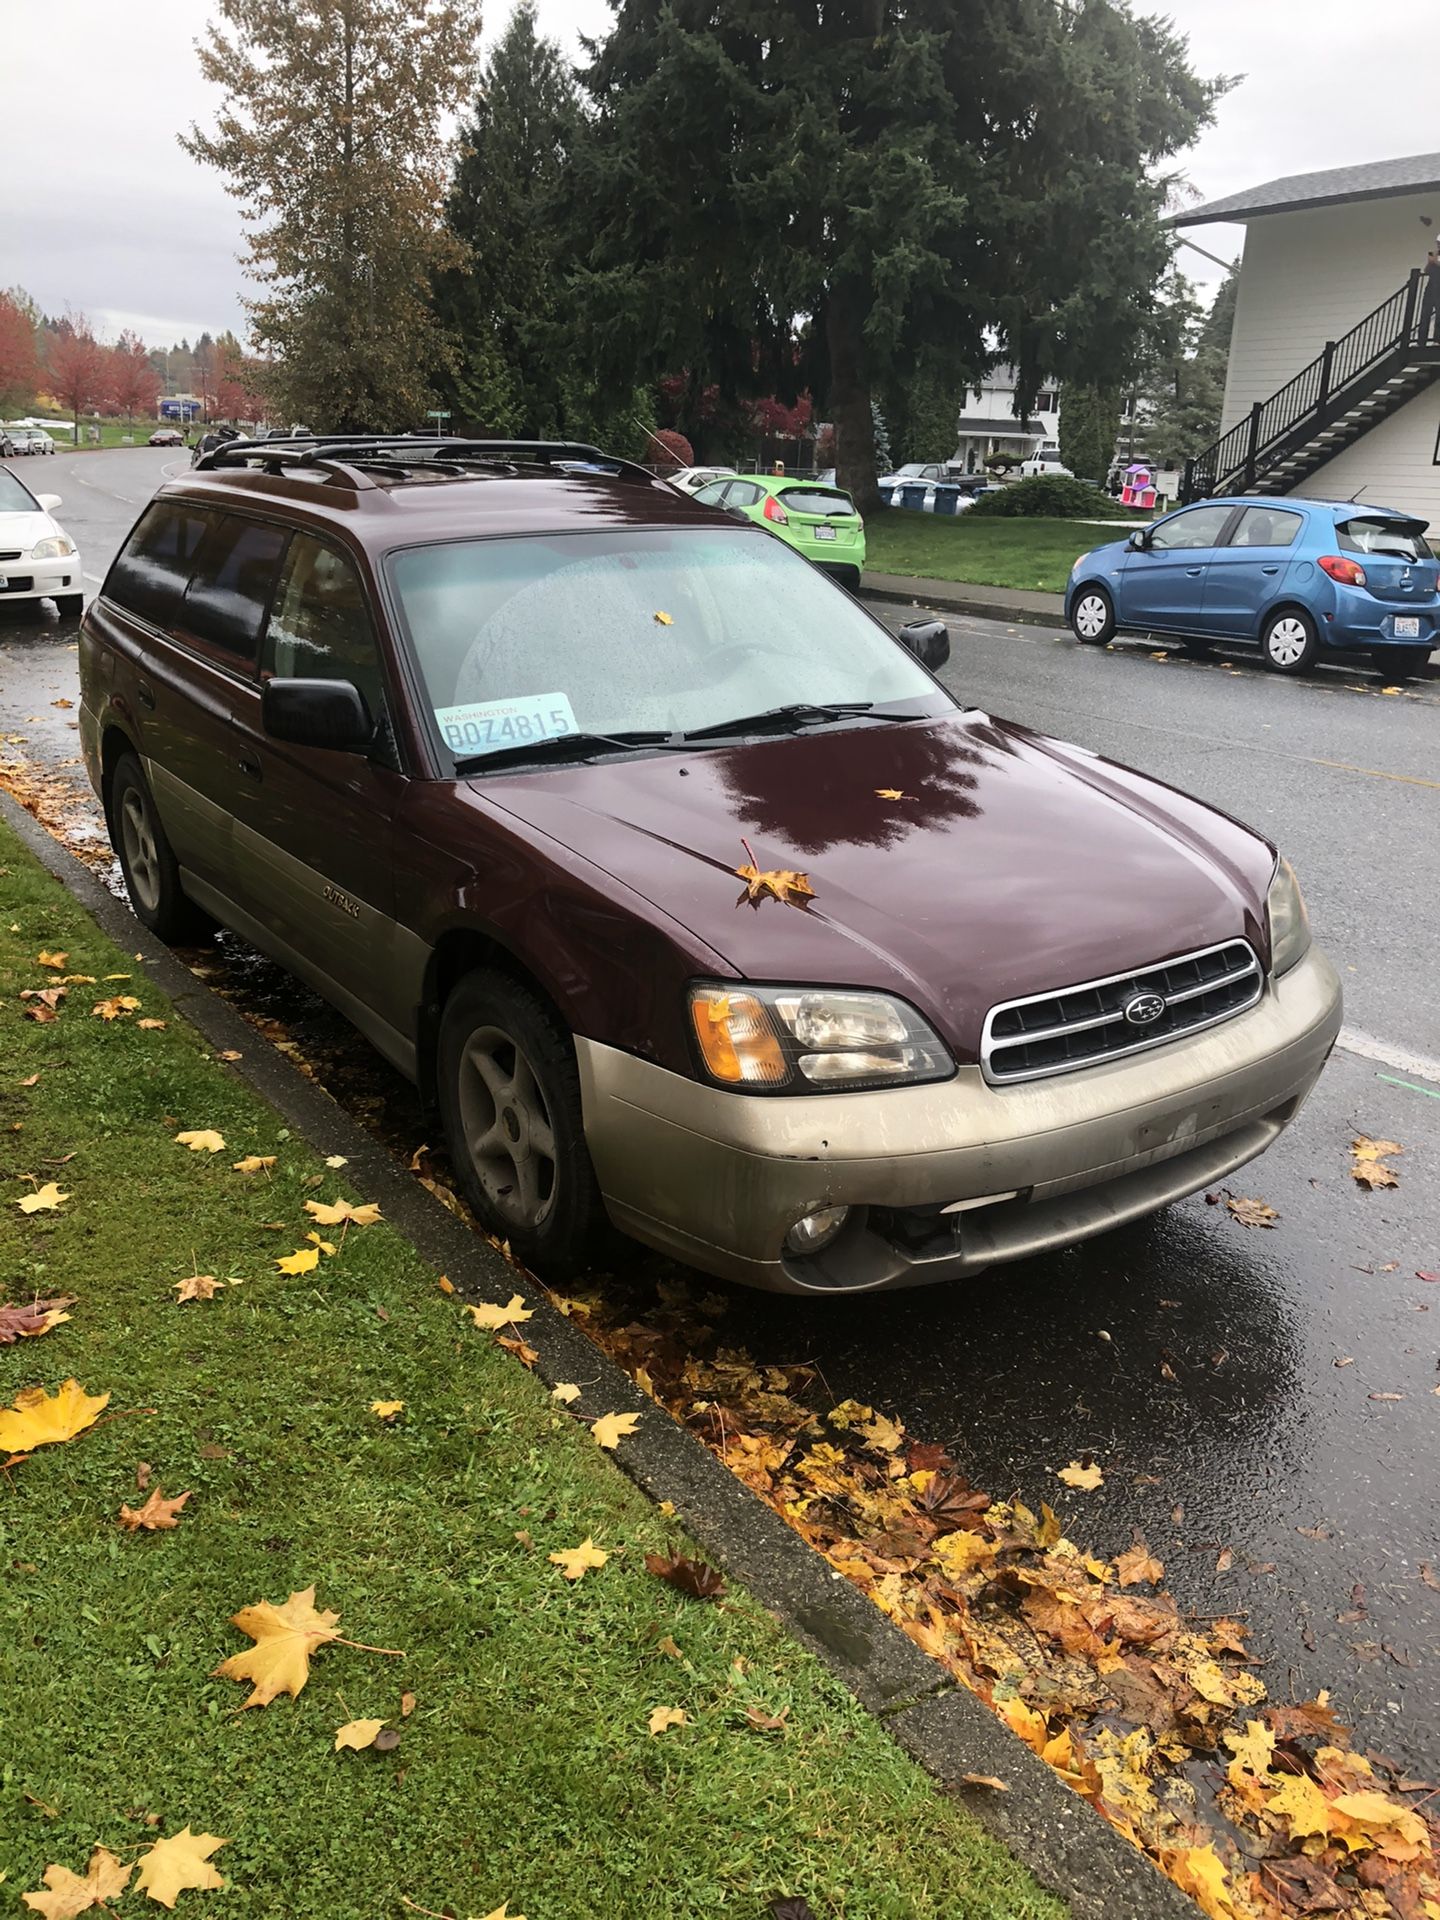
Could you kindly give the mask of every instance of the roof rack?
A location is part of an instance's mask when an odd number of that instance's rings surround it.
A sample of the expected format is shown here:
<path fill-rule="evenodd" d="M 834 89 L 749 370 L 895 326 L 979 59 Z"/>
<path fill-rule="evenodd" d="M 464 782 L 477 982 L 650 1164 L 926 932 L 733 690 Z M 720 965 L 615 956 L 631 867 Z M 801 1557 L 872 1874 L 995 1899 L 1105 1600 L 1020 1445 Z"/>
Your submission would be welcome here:
<path fill-rule="evenodd" d="M 277 472 L 289 467 L 326 470 L 330 477 L 355 490 L 372 488 L 376 483 L 359 470 L 364 465 L 378 468 L 435 467 L 457 470 L 520 462 L 555 467 L 597 465 L 619 477 L 661 485 L 645 467 L 586 443 L 532 440 L 481 440 L 450 436 L 337 434 L 284 436 L 266 440 L 230 440 L 202 454 L 195 469 L 210 471 L 255 463 Z"/>

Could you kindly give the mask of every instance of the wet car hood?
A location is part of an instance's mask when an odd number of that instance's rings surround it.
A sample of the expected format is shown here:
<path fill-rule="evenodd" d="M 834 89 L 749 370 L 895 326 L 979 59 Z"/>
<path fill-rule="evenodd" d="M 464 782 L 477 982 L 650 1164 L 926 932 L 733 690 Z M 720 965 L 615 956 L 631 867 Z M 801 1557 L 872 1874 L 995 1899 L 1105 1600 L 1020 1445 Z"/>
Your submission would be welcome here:
<path fill-rule="evenodd" d="M 974 1059 L 985 1013 L 995 1002 L 1129 970 L 1236 936 L 1247 936 L 1265 958 L 1264 904 L 1275 856 L 1260 836 L 1182 794 L 1079 749 L 977 713 L 952 718 L 836 728 L 690 754 L 661 754 L 564 769 L 496 773 L 471 782 L 477 796 L 576 851 L 697 935 L 741 976 L 759 980 L 869 986 L 899 993 L 926 1012 L 962 1058 Z M 803 870 L 815 895 L 800 909 L 768 898 L 751 907 L 734 870 L 747 861 L 746 842 L 759 868 Z"/>
<path fill-rule="evenodd" d="M 26 556 L 36 543 L 57 533 L 59 529 L 47 511 L 38 508 L 0 511 L 0 543 L 19 547 Z"/>

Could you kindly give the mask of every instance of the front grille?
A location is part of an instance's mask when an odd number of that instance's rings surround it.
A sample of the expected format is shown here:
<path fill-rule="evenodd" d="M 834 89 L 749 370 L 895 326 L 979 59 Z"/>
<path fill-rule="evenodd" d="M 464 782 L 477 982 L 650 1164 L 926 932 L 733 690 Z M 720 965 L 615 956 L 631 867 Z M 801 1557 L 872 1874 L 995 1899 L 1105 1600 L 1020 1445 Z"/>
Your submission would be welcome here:
<path fill-rule="evenodd" d="M 0 562 L 5 562 L 17 560 L 22 557 L 22 550 L 18 550 L 10 551 L 0 551 Z"/>
<path fill-rule="evenodd" d="M 1255 1004 L 1262 990 L 1263 978 L 1254 950 L 1243 940 L 1236 940 L 1148 968 L 997 1006 L 987 1016 L 982 1037 L 981 1064 L 988 1081 L 1005 1083 L 1056 1074 L 1146 1049 L 1213 1024 Z M 1125 1008 L 1143 994 L 1156 996 L 1165 1003 L 1158 1017 L 1142 1025 L 1127 1021 Z"/>
<path fill-rule="evenodd" d="M 30 592 L 33 588 L 33 577 L 10 575 L 6 577 L 6 583 L 0 592 Z"/>

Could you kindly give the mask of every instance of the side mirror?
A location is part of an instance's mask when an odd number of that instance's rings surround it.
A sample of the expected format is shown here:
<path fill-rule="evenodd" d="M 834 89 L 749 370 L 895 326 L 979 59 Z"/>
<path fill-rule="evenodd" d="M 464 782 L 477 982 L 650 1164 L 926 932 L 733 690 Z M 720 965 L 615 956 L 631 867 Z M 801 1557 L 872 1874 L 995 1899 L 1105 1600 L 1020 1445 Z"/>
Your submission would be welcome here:
<path fill-rule="evenodd" d="M 41 493 L 36 496 L 38 506 L 44 511 L 51 512 L 60 507 L 62 503 L 62 497 L 53 493 Z"/>
<path fill-rule="evenodd" d="M 950 644 L 948 630 L 943 622 L 933 619 L 907 623 L 901 627 L 899 637 L 901 642 L 928 670 L 937 671 L 947 663 L 950 657 Z"/>
<path fill-rule="evenodd" d="M 265 683 L 262 695 L 262 723 L 268 735 L 294 744 L 336 750 L 359 750 L 369 745 L 375 731 L 365 700 L 353 683 L 324 679 L 271 679 Z"/>
<path fill-rule="evenodd" d="M 1141 551 L 1149 549 L 1151 542 L 1149 530 L 1141 528 L 1133 531 L 1126 544 L 1131 551 Z"/>

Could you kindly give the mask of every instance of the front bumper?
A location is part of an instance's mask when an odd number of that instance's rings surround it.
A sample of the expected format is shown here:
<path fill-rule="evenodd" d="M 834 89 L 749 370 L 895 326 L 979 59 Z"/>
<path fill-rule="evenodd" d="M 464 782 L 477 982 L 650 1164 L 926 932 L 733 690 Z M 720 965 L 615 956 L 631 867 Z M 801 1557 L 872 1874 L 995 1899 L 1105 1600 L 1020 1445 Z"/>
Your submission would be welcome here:
<path fill-rule="evenodd" d="M 7 583 L 0 587 L 0 604 L 83 592 L 83 580 L 81 556 L 77 553 L 61 558 L 35 560 L 28 557 L 0 563 L 0 578 Z"/>
<path fill-rule="evenodd" d="M 974 1066 L 937 1085 L 863 1093 L 763 1098 L 712 1088 L 594 1041 L 576 1039 L 587 1141 L 611 1218 L 635 1238 L 717 1275 L 776 1291 L 833 1293 L 925 1284 L 1076 1243 L 1197 1191 L 1263 1152 L 1297 1113 L 1335 1042 L 1341 1022 L 1341 984 L 1327 959 L 1313 946 L 1303 961 L 1267 987 L 1258 1005 L 1220 1025 L 1141 1055 L 1045 1080 L 992 1088 Z M 784 1252 L 785 1234 L 801 1215 L 834 1204 L 855 1209 L 838 1239 L 820 1254 L 799 1259 Z"/>

